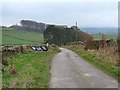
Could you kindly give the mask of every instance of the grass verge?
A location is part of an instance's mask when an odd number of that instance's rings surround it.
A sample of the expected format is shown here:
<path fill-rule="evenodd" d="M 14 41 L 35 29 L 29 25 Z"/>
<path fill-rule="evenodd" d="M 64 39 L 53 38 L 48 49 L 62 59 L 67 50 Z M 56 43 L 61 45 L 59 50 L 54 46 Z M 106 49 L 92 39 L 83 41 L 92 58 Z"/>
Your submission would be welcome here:
<path fill-rule="evenodd" d="M 75 52 L 81 57 L 85 60 L 92 64 L 93 66 L 97 67 L 97 68 L 102 70 L 104 72 L 113 77 L 119 81 L 120 81 L 120 71 L 118 66 L 116 66 L 118 65 L 110 62 L 109 61 L 106 57 L 98 56 L 96 56 L 96 55 L 88 51 L 85 51 L 82 46 L 78 45 L 66 45 L 68 46 L 64 46 L 69 49 L 70 49 Z"/>
<path fill-rule="evenodd" d="M 9 65 L 7 66 L 3 66 L 4 72 L 3 71 L 2 82 L 2 87 L 5 88 L 48 88 L 48 86 L 50 78 L 50 64 L 52 57 L 57 53 L 61 51 L 57 48 L 56 48 L 52 50 L 50 50 L 47 52 L 29 52 L 15 55 L 15 56 L 7 60 L 9 60 Z"/>

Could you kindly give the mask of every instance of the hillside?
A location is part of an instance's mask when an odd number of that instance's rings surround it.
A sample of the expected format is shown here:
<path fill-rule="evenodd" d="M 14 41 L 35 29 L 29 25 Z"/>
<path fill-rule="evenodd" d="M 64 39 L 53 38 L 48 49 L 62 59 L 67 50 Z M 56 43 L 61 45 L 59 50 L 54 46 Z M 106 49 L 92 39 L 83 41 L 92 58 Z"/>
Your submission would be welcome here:
<path fill-rule="evenodd" d="M 107 40 L 108 39 L 112 39 L 116 40 L 118 36 L 117 34 L 104 34 Z M 92 35 L 94 39 L 101 39 L 102 37 L 102 35 L 100 34 L 90 34 Z"/>
<path fill-rule="evenodd" d="M 38 33 L 34 32 L 23 31 L 11 28 L 3 28 L 2 31 L 2 45 L 11 44 L 39 44 L 43 42 L 43 34 Z"/>
<path fill-rule="evenodd" d="M 69 28 L 67 28 L 59 26 L 53 25 L 49 25 L 44 32 L 44 38 L 45 42 L 52 44 L 61 45 L 66 44 L 72 42 L 82 41 L 83 42 L 87 40 L 87 39 L 92 40 L 92 36 L 80 30 L 77 26 L 73 26 Z"/>
<path fill-rule="evenodd" d="M 89 34 L 100 34 L 98 33 L 107 34 L 118 34 L 118 28 L 116 27 L 81 27 L 81 30 L 88 33 Z"/>

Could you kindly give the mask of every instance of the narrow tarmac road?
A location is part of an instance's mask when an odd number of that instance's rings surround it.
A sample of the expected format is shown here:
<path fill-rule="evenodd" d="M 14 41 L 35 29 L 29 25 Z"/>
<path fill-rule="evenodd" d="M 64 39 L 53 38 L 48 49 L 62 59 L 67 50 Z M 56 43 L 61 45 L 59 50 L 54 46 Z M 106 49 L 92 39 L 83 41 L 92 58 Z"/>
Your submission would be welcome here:
<path fill-rule="evenodd" d="M 60 48 L 61 50 L 61 52 L 54 57 L 52 62 L 51 73 L 51 77 L 50 86 L 48 87 L 53 88 L 118 88 L 118 84 L 116 80 L 115 80 L 111 77 L 107 75 L 101 71 L 97 69 L 81 58 L 75 53 L 72 51 L 64 48 Z"/>

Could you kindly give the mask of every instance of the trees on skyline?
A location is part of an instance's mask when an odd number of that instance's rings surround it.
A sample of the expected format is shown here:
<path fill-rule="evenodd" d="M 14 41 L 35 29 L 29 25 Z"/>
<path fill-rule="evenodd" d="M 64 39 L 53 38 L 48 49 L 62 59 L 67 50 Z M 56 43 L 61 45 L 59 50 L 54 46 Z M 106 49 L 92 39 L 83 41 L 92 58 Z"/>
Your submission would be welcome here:
<path fill-rule="evenodd" d="M 92 37 L 86 33 L 85 33 L 81 31 L 79 31 L 81 30 L 76 27 L 77 28 L 70 27 L 72 28 L 67 28 L 61 27 L 54 25 L 49 25 L 44 32 L 44 38 L 45 42 L 52 44 L 63 45 L 61 44 L 66 44 L 72 42 L 82 41 L 82 42 L 87 40 L 88 38 L 91 39 L 92 39 Z"/>

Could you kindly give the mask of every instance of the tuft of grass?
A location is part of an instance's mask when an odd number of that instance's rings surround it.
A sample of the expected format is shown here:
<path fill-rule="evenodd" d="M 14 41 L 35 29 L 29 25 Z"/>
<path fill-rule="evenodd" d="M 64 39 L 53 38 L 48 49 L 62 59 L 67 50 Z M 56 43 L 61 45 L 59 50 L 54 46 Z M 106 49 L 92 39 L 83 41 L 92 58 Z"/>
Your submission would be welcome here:
<path fill-rule="evenodd" d="M 2 87 L 5 88 L 48 88 L 49 84 L 50 76 L 50 65 L 52 57 L 57 53 L 61 51 L 57 48 L 54 49 L 47 52 L 29 52 L 21 54 L 18 54 L 14 56 L 15 57 L 9 59 L 9 65 L 7 66 L 3 66 L 4 71 L 2 77 L 3 81 L 2 79 Z M 16 71 L 16 73 L 12 74 L 10 72 L 11 68 L 14 68 Z"/>
<path fill-rule="evenodd" d="M 84 50 L 82 45 L 66 45 L 68 46 L 64 46 L 69 49 L 70 49 L 75 52 L 81 57 L 85 60 L 92 64 L 94 66 L 100 69 L 109 75 L 113 77 L 119 81 L 120 79 L 120 72 L 119 68 L 117 64 L 117 60 L 116 59 L 116 63 L 112 62 L 110 62 L 108 58 L 102 55 L 102 54 L 106 54 L 104 53 L 100 53 L 99 56 L 95 54 L 97 52 L 93 53 L 90 51 L 86 51 Z M 115 61 L 114 59 L 113 61 Z"/>

